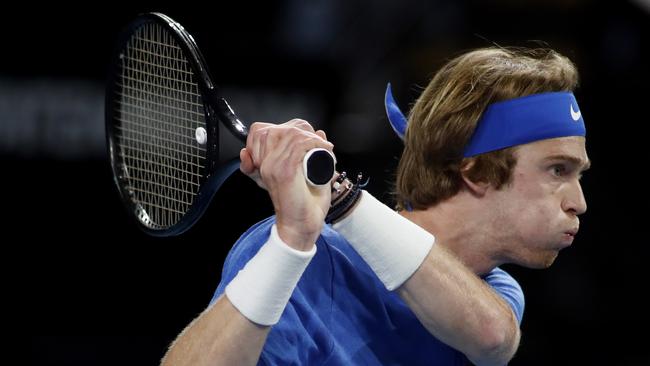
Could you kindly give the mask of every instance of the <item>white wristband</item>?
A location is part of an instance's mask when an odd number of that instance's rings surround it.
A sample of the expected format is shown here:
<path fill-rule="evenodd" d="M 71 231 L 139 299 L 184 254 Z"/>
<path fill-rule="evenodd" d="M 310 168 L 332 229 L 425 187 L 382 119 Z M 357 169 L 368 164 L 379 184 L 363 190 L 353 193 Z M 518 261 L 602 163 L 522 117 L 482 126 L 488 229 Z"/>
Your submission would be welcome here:
<path fill-rule="evenodd" d="M 334 229 L 346 238 L 353 247 L 372 269 L 388 290 L 392 291 L 402 285 L 419 267 L 431 249 L 435 239 L 433 235 L 409 220 L 401 216 L 379 201 L 366 191 L 362 191 L 362 196 L 353 211 L 343 219 L 333 225 Z"/>
<path fill-rule="evenodd" d="M 225 292 L 229 300 L 240 313 L 253 322 L 262 325 L 268 326 L 276 324 L 279 320 L 303 272 L 316 252 L 316 245 L 309 251 L 299 251 L 288 246 L 278 235 L 275 223 L 271 230 L 271 234 L 267 242 L 262 246 L 258 252 L 245 266 L 226 287 Z"/>

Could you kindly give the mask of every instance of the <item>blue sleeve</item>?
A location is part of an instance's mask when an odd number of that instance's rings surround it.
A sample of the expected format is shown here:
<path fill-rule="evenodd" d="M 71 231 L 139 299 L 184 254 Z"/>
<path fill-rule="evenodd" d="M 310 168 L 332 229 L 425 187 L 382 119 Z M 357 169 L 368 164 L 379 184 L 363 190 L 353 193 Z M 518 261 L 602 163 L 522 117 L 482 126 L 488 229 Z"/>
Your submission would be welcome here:
<path fill-rule="evenodd" d="M 220 296 L 224 293 L 226 287 L 238 273 L 259 250 L 269 238 L 272 225 L 275 221 L 275 217 L 272 216 L 254 225 L 245 232 L 237 241 L 230 251 L 226 258 L 224 263 L 220 282 L 209 304 L 211 304 Z"/>
<path fill-rule="evenodd" d="M 521 324 L 523 316 L 525 304 L 524 294 L 522 289 L 516 280 L 506 272 L 497 267 L 486 276 L 483 278 L 500 296 L 506 300 L 512 309 L 520 325 Z"/>

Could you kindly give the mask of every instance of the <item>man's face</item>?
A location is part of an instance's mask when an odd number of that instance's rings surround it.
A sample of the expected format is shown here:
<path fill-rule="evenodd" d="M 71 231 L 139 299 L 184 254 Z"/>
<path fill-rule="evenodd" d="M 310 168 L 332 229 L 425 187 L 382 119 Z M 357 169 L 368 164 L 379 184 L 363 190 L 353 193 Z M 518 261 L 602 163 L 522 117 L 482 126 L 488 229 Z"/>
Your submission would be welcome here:
<path fill-rule="evenodd" d="M 495 202 L 495 229 L 500 230 L 507 249 L 504 254 L 508 261 L 532 268 L 545 268 L 551 265 L 561 249 L 570 246 L 579 227 L 578 216 L 586 211 L 587 207 L 580 183 L 581 173 L 589 167 L 584 137 L 565 137 L 539 141 L 520 146 L 516 152 L 517 162 L 511 184 L 498 191 L 493 191 Z"/>

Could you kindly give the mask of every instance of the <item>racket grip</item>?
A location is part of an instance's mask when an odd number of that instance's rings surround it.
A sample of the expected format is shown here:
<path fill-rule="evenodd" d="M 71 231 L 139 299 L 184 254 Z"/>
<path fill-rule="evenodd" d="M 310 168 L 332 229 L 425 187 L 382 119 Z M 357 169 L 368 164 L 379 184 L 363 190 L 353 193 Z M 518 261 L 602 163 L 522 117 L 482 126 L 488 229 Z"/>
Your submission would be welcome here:
<path fill-rule="evenodd" d="M 329 185 L 335 171 L 336 160 L 333 154 L 328 150 L 321 148 L 314 148 L 307 152 L 303 160 L 303 172 L 308 183 L 313 186 Z"/>

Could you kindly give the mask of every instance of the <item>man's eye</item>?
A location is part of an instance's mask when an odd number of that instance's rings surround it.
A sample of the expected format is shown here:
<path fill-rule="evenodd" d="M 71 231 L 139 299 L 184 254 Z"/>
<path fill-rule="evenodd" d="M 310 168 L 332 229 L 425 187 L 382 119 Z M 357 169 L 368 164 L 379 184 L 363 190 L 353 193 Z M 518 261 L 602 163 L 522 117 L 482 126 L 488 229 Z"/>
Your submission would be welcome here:
<path fill-rule="evenodd" d="M 563 165 L 554 165 L 552 168 L 553 174 L 557 176 L 561 176 L 566 173 L 566 167 Z"/>

